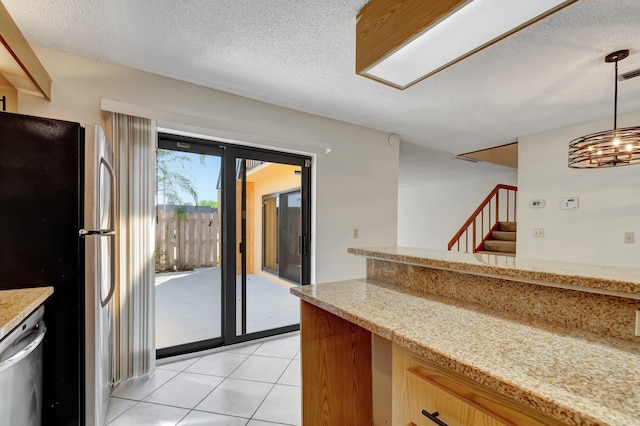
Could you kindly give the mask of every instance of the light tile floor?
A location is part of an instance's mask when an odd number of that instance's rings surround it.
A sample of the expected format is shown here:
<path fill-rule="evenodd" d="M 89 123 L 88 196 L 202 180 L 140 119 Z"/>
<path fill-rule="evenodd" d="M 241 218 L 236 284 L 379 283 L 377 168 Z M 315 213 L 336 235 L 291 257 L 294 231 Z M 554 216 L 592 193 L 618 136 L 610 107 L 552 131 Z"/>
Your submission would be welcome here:
<path fill-rule="evenodd" d="M 155 375 L 139 381 L 126 383 L 113 391 L 107 415 L 107 426 L 206 426 L 213 425 L 246 426 L 301 425 L 301 403 L 299 341 L 299 333 L 291 333 L 286 335 L 249 344 L 233 346 L 207 355 L 160 360 Z"/>

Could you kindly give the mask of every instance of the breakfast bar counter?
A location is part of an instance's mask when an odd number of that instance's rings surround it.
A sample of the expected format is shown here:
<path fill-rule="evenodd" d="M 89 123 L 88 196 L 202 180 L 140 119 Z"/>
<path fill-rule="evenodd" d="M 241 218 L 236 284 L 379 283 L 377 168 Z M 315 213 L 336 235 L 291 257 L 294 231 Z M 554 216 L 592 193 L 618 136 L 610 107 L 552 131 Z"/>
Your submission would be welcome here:
<path fill-rule="evenodd" d="M 599 425 L 640 425 L 640 337 L 635 336 L 635 315 L 640 306 L 638 289 L 640 270 L 611 268 L 613 279 L 606 279 L 606 268 L 585 265 L 586 269 L 599 270 L 594 278 L 579 272 L 576 264 L 515 259 L 519 266 L 505 264 L 515 260 L 498 256 L 465 254 L 398 248 L 350 249 L 352 253 L 367 256 L 367 278 L 300 287 L 290 290 L 303 300 L 302 333 L 303 395 L 305 383 L 315 380 L 305 368 L 305 363 L 318 363 L 318 352 L 305 350 L 305 318 L 325 312 L 356 327 L 393 346 L 393 357 L 404 350 L 435 366 L 480 386 L 507 405 L 516 404 L 516 409 L 544 424 Z M 394 406 L 386 411 L 372 406 L 372 423 L 377 424 L 409 424 L 396 405 L 402 405 L 407 396 L 398 397 L 402 384 L 387 385 L 376 383 L 376 346 L 367 347 L 366 336 L 359 341 L 364 351 L 374 351 L 372 398 L 385 401 L 375 394 L 393 395 Z M 468 398 L 470 403 L 505 424 L 519 424 L 477 403 L 481 399 Z M 352 378 L 357 381 L 370 382 L 372 376 Z M 351 329 L 348 344 L 354 348 L 353 333 Z M 395 376 L 397 372 L 395 365 L 386 372 Z M 369 368 L 366 363 L 359 363 L 359 368 Z"/>

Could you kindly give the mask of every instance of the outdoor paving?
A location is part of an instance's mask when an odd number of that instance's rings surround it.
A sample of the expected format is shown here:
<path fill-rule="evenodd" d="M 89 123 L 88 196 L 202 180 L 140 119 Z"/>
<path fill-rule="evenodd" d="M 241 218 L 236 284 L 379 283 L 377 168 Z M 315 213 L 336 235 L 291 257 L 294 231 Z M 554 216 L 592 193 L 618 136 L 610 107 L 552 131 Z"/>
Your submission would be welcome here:
<path fill-rule="evenodd" d="M 156 273 L 156 347 L 160 348 L 213 338 L 221 336 L 221 278 L 220 268 L 204 268 L 186 272 Z M 271 281 L 261 275 L 247 275 L 247 332 L 260 331 L 299 323 L 299 299 L 289 293 L 289 288 L 285 285 Z M 237 301 L 238 313 L 240 308 L 240 284 L 237 283 Z M 239 317 L 236 325 L 240 327 Z"/>

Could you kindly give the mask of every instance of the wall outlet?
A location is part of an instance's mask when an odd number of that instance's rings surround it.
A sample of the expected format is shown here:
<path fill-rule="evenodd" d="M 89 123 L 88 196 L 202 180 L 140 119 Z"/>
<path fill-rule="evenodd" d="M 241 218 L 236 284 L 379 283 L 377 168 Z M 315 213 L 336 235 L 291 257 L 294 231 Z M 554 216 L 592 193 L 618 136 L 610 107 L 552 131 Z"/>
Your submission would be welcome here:
<path fill-rule="evenodd" d="M 533 231 L 533 237 L 536 238 L 544 238 L 544 228 L 534 228 Z"/>
<path fill-rule="evenodd" d="M 359 230 L 356 228 L 354 228 L 353 231 L 353 239 L 358 239 L 359 237 Z"/>
<path fill-rule="evenodd" d="M 635 242 L 635 237 L 634 232 L 625 232 L 624 235 L 624 243 L 627 244 L 634 244 Z"/>

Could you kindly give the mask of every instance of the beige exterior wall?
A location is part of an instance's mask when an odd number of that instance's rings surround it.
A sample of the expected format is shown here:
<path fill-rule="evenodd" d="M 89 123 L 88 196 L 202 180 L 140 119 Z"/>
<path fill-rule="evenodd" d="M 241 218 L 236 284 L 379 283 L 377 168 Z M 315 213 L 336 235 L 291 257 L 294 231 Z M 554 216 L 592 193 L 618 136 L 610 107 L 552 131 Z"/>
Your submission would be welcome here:
<path fill-rule="evenodd" d="M 254 220 L 254 271 L 261 271 L 262 267 L 263 243 L 262 244 L 263 230 L 262 196 L 282 192 L 301 187 L 301 176 L 294 173 L 297 170 L 301 170 L 299 166 L 279 164 L 267 163 L 248 175 L 246 181 L 254 183 L 254 205 L 255 209 Z"/>

